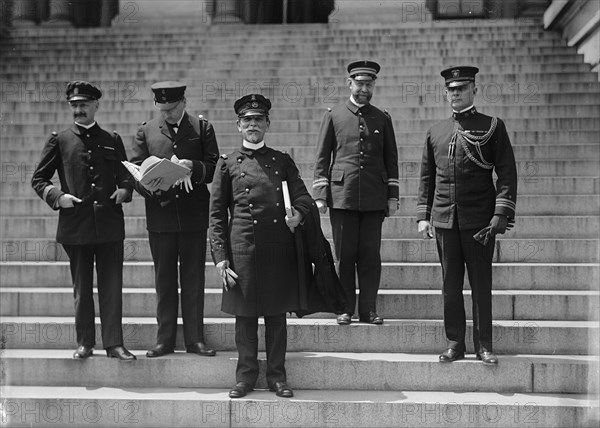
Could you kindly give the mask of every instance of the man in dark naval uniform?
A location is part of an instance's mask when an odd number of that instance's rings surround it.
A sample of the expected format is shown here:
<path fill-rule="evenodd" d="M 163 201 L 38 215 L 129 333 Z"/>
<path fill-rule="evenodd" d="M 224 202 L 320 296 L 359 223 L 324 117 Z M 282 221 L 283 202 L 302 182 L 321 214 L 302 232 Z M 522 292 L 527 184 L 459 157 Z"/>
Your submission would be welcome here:
<path fill-rule="evenodd" d="M 123 345 L 122 320 L 122 272 L 124 252 L 123 245 L 125 236 L 122 203 L 131 201 L 131 185 L 128 172 L 121 163 L 126 157 L 122 141 L 116 132 L 112 134 L 100 128 L 95 119 L 102 93 L 97 87 L 85 81 L 73 81 L 67 84 L 66 95 L 73 113 L 74 125 L 59 133 L 54 132 L 44 147 L 40 162 L 33 175 L 32 185 L 37 194 L 54 210 L 59 210 L 59 219 L 56 239 L 64 248 L 69 257 L 75 300 L 75 322 L 78 347 L 73 356 L 76 360 L 91 357 L 96 342 L 95 317 L 93 294 L 93 269 L 96 262 L 102 342 L 108 356 L 124 360 L 137 359 Z M 51 180 L 57 170 L 61 188 L 56 187 Z"/>
<path fill-rule="evenodd" d="M 286 313 L 299 309 L 299 290 L 298 269 L 293 231 L 307 215 L 313 201 L 306 189 L 295 164 L 289 155 L 265 146 L 264 136 L 270 125 L 269 115 L 271 101 L 259 94 L 249 94 L 235 101 L 234 108 L 238 118 L 237 125 L 243 139 L 241 148 L 229 155 L 222 155 L 217 164 L 212 191 L 210 217 L 210 238 L 213 260 L 223 281 L 222 311 L 236 316 L 235 339 L 239 357 L 236 372 L 236 384 L 229 393 L 230 398 L 241 398 L 254 389 L 259 374 L 258 357 L 258 317 L 264 316 L 267 363 L 266 377 L 269 388 L 281 397 L 293 397 L 293 390 L 286 384 L 285 357 L 287 346 Z M 293 213 L 286 214 L 283 181 L 287 182 Z"/>
<path fill-rule="evenodd" d="M 209 200 L 210 196 L 207 186 L 212 180 L 219 154 L 214 130 L 211 124 L 201 116 L 197 119 L 186 112 L 185 85 L 177 81 L 157 82 L 151 88 L 154 94 L 155 105 L 162 115 L 139 126 L 132 150 L 132 162 L 140 164 L 151 155 L 176 161 L 190 169 L 190 175 L 182 182 L 164 191 L 158 190 L 159 182 L 151 183 L 147 188 L 136 182 L 136 189 L 145 199 L 146 213 L 149 242 L 155 269 L 155 285 L 157 296 L 157 345 L 146 352 L 148 357 L 158 357 L 174 352 L 176 341 L 178 306 L 178 269 L 181 288 L 181 310 L 183 321 L 184 344 L 187 352 L 205 356 L 213 356 L 217 353 L 205 344 L 203 319 L 204 315 L 205 268 Z"/>
<path fill-rule="evenodd" d="M 325 113 L 319 133 L 313 185 L 313 196 L 322 215 L 330 208 L 330 218 L 340 280 L 347 294 L 349 304 L 344 313 L 337 317 L 338 324 L 350 324 L 356 305 L 356 271 L 360 293 L 358 306 L 359 320 L 373 324 L 383 324 L 383 318 L 376 313 L 376 302 L 381 273 L 381 261 L 380 252 L 382 223 L 385 216 L 393 216 L 398 207 L 399 190 L 397 146 L 391 119 L 387 112 L 383 112 L 370 103 L 380 66 L 372 61 L 357 61 L 348 65 L 349 76 L 347 82 L 351 95 L 346 102 Z"/>
<path fill-rule="evenodd" d="M 422 158 L 417 210 L 418 231 L 427 239 L 435 235 L 443 274 L 444 323 L 449 348 L 438 357 L 441 362 L 450 362 L 464 358 L 466 325 L 463 295 L 464 270 L 466 265 L 472 293 L 474 351 L 478 359 L 489 365 L 497 364 L 498 360 L 492 350 L 492 261 L 496 234 L 503 234 L 514 221 L 517 191 L 517 175 L 513 151 L 503 120 L 478 113 L 473 104 L 476 93 L 475 78 L 478 68 L 468 66 L 447 68 L 441 74 L 445 80 L 447 99 L 453 110 L 453 116 L 436 124 L 428 131 Z M 498 177 L 495 186 L 492 174 L 494 170 Z"/>

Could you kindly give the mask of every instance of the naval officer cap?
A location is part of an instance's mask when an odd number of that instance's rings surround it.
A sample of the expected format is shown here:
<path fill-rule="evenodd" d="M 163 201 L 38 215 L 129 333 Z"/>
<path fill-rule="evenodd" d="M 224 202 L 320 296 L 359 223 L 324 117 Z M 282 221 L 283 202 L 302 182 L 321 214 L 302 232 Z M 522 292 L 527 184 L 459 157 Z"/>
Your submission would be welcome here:
<path fill-rule="evenodd" d="M 242 97 L 235 101 L 234 105 L 234 109 L 239 118 L 249 116 L 257 115 L 261 115 L 268 116 L 269 112 L 271 108 L 271 103 L 269 99 L 260 94 L 250 94 Z"/>
<path fill-rule="evenodd" d="M 456 67 L 451 67 L 446 69 L 441 72 L 441 76 L 445 78 L 445 84 L 447 88 L 458 87 L 463 86 L 475 81 L 475 76 L 479 71 L 478 67 L 468 66 L 458 66 Z"/>
<path fill-rule="evenodd" d="M 349 72 L 349 77 L 355 80 L 374 80 L 377 78 L 377 74 L 380 70 L 380 65 L 374 61 L 366 60 L 361 60 L 359 61 L 355 61 L 349 64 L 347 68 L 348 74 Z"/>
<path fill-rule="evenodd" d="M 74 101 L 91 101 L 100 99 L 102 97 L 102 93 L 99 88 L 88 82 L 84 81 L 72 81 L 67 84 L 66 89 L 66 97 L 69 102 Z"/>
<path fill-rule="evenodd" d="M 164 104 L 172 104 L 181 101 L 184 97 L 186 85 L 180 82 L 176 81 L 165 81 L 154 83 L 151 87 L 152 92 L 153 90 L 154 95 L 154 99 L 155 103 Z"/>

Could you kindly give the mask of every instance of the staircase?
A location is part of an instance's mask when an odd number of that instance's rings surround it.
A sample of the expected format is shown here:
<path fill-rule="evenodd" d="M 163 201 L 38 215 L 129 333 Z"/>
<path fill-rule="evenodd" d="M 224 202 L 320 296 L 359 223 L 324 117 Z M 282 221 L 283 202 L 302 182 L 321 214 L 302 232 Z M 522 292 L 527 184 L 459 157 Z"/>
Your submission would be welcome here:
<path fill-rule="evenodd" d="M 5 426 L 296 426 L 300 427 L 399 426 L 565 426 L 598 426 L 599 245 L 600 85 L 586 63 L 554 33 L 545 33 L 537 21 L 476 21 L 384 20 L 369 24 L 362 14 L 359 29 L 347 15 L 334 24 L 244 26 L 240 25 L 200 26 L 188 21 L 123 24 L 107 29 L 24 28 L 15 30 L 11 39 L 0 42 L 0 80 L 2 84 L 0 315 L 2 329 L 0 418 Z M 99 335 L 96 355 L 85 362 L 70 359 L 75 346 L 72 290 L 66 253 L 54 240 L 57 216 L 34 194 L 29 183 L 43 144 L 51 131 L 64 129 L 72 120 L 63 96 L 64 82 L 77 78 L 99 83 L 105 94 L 96 118 L 105 129 L 118 129 L 128 148 L 139 123 L 155 115 L 149 85 L 158 80 L 179 79 L 187 83 L 188 111 L 203 114 L 214 124 L 221 153 L 229 153 L 240 144 L 232 104 L 242 94 L 260 91 L 273 101 L 268 145 L 288 151 L 298 164 L 309 190 L 312 183 L 312 166 L 318 128 L 324 110 L 348 97 L 344 74 L 347 62 L 366 56 L 382 64 L 373 103 L 391 112 L 398 142 L 401 192 L 400 212 L 384 222 L 382 253 L 384 264 L 378 308 L 386 324 L 338 326 L 332 315 L 320 314 L 301 319 L 289 317 L 287 377 L 297 396 L 288 401 L 262 389 L 236 401 L 226 396 L 235 379 L 234 319 L 220 311 L 221 288 L 211 264 L 207 264 L 206 339 L 219 352 L 215 358 L 202 358 L 180 352 L 157 359 L 147 359 L 144 352 L 155 343 L 156 330 L 153 270 L 147 239 L 143 200 L 138 196 L 127 206 L 123 302 L 125 345 L 138 356 L 137 362 L 125 363 L 104 357 Z M 439 365 L 437 356 L 445 347 L 442 319 L 441 273 L 434 242 L 420 240 L 414 219 L 421 152 L 426 128 L 449 115 L 439 70 L 451 64 L 477 64 L 481 69 L 476 105 L 483 112 L 505 120 L 518 161 L 519 187 L 516 227 L 498 240 L 494 266 L 494 346 L 501 360 L 497 367 L 485 367 L 470 354 L 465 361 Z M 265 388 L 263 352 L 258 388 Z M 329 218 L 321 222 L 330 237 Z M 181 327 L 177 347 L 183 349 Z M 465 307 L 470 311 L 469 286 Z"/>

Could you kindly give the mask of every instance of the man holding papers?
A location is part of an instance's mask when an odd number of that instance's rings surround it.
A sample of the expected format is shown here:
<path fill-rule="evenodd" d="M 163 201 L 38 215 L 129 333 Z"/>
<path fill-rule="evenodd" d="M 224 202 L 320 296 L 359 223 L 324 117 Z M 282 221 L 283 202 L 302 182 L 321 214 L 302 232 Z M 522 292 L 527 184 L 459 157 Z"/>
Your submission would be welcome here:
<path fill-rule="evenodd" d="M 191 116 L 186 112 L 185 85 L 179 82 L 169 81 L 152 84 L 155 105 L 161 116 L 143 124 L 139 127 L 133 146 L 131 161 L 139 165 L 152 156 L 174 162 L 188 169 L 189 173 L 169 187 L 165 187 L 166 176 L 156 178 L 144 185 L 144 180 L 135 182 L 135 188 L 145 199 L 149 243 L 155 267 L 155 284 L 157 295 L 157 315 L 158 329 L 156 346 L 146 352 L 148 357 L 158 357 L 174 352 L 176 338 L 178 307 L 178 268 L 180 277 L 184 341 L 187 352 L 205 356 L 212 356 L 216 353 L 205 344 L 203 327 L 205 279 L 204 274 L 208 217 L 209 195 L 207 184 L 211 182 L 219 155 L 214 129 L 206 119 Z"/>
<path fill-rule="evenodd" d="M 253 390 L 259 374 L 258 355 L 258 317 L 264 316 L 267 362 L 266 377 L 269 388 L 279 397 L 293 397 L 293 390 L 286 384 L 285 356 L 287 347 L 286 312 L 298 310 L 299 305 L 298 272 L 293 231 L 307 214 L 313 201 L 306 189 L 295 164 L 289 155 L 265 146 L 264 136 L 270 127 L 269 112 L 272 103 L 260 94 L 249 94 L 235 101 L 234 108 L 238 118 L 237 125 L 243 139 L 241 148 L 231 154 L 221 156 L 217 165 L 212 189 L 210 217 L 210 240 L 213 259 L 223 280 L 222 311 L 236 316 L 235 339 L 239 357 L 236 372 L 236 384 L 229 392 L 230 398 L 240 398 Z M 286 215 L 283 190 L 283 181 L 287 181 L 292 214 Z"/>

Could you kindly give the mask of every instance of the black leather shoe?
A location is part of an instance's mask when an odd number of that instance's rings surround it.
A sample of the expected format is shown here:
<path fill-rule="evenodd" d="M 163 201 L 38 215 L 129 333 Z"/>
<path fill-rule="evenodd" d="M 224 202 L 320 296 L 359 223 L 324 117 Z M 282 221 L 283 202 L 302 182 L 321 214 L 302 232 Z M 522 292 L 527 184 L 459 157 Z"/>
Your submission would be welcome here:
<path fill-rule="evenodd" d="M 482 361 L 484 365 L 497 365 L 498 363 L 498 359 L 496 355 L 492 352 L 484 351 L 485 352 L 481 352 L 477 353 L 477 359 Z"/>
<path fill-rule="evenodd" d="M 110 358 L 117 358 L 124 361 L 132 361 L 137 359 L 134 355 L 127 350 L 124 346 L 118 345 L 120 346 L 114 346 L 106 349 L 107 356 Z"/>
<path fill-rule="evenodd" d="M 248 393 L 254 390 L 253 389 L 253 388 L 249 383 L 245 382 L 239 382 L 230 390 L 229 395 L 230 398 L 240 398 L 244 397 Z"/>
<path fill-rule="evenodd" d="M 190 353 L 194 353 L 203 356 L 214 356 L 216 355 L 216 351 L 212 349 L 208 348 L 208 347 L 205 343 L 201 342 L 198 342 L 186 347 L 186 352 Z"/>
<path fill-rule="evenodd" d="M 275 392 L 276 395 L 280 397 L 286 398 L 290 398 L 294 396 L 292 389 L 284 382 L 275 382 L 274 384 L 270 386 L 270 391 Z"/>
<path fill-rule="evenodd" d="M 458 360 L 463 359 L 465 356 L 464 352 L 460 352 L 452 348 L 449 348 L 441 354 L 439 356 L 439 361 L 444 363 L 448 362 L 452 362 Z"/>
<path fill-rule="evenodd" d="M 174 352 L 174 348 L 170 346 L 163 344 L 158 344 L 153 348 L 151 349 L 146 352 L 146 356 L 149 358 L 154 358 L 163 356 Z"/>
<path fill-rule="evenodd" d="M 342 313 L 344 314 L 339 315 L 336 320 L 338 325 L 347 325 L 351 323 L 351 321 L 352 315 L 348 313 Z"/>
<path fill-rule="evenodd" d="M 383 318 L 379 316 L 376 312 L 372 311 L 368 313 L 369 314 L 359 316 L 360 321 L 363 322 L 371 324 L 375 324 L 379 325 L 383 324 Z"/>
<path fill-rule="evenodd" d="M 93 346 L 80 345 L 76 350 L 73 355 L 73 359 L 85 359 L 93 355 Z"/>

